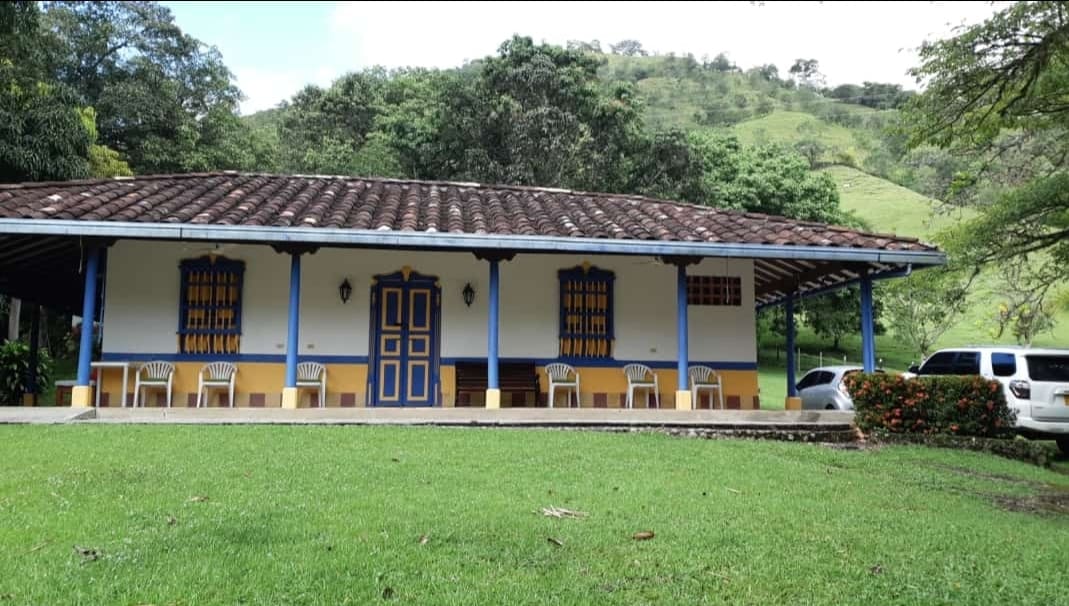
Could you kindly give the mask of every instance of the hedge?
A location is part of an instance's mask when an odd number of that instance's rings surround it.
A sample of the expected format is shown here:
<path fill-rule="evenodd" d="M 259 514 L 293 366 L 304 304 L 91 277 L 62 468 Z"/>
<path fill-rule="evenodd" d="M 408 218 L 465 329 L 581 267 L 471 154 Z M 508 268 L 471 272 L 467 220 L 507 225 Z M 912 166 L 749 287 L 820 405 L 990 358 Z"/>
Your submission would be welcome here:
<path fill-rule="evenodd" d="M 924 445 L 923 446 L 990 453 L 998 456 L 1049 468 L 1058 456 L 1058 450 L 1050 442 L 1034 441 L 1023 439 L 988 438 L 935 434 L 890 433 L 882 430 L 878 430 L 868 435 L 872 443 Z"/>
<path fill-rule="evenodd" d="M 1000 383 L 977 376 L 948 376 L 907 378 L 881 374 L 862 374 L 849 378 L 848 387 L 854 402 L 856 424 L 865 433 L 877 430 L 893 433 L 938 434 L 963 436 L 998 437 L 1010 433 L 1015 419 L 1014 413 L 1008 406 Z"/>

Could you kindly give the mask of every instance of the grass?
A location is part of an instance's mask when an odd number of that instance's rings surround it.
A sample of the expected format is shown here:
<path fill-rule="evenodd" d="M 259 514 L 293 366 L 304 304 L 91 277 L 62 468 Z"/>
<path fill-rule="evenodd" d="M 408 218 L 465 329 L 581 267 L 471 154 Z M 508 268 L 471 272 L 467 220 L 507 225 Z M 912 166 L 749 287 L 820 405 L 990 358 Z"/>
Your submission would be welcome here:
<path fill-rule="evenodd" d="M 857 144 L 854 131 L 840 125 L 823 121 L 811 114 L 795 111 L 784 111 L 780 110 L 762 117 L 736 124 L 732 129 L 744 145 L 752 145 L 767 143 L 775 143 L 792 144 L 808 136 L 815 138 L 829 148 L 850 153 L 859 162 L 865 158 L 865 152 Z"/>
<path fill-rule="evenodd" d="M 13 604 L 205 604 L 484 603 L 633 604 L 637 603 L 978 604 L 1052 604 L 1064 599 L 1064 573 L 1069 563 L 1069 526 L 1064 516 L 1008 512 L 994 504 L 997 495 L 1025 500 L 1031 493 L 1065 494 L 1069 477 L 985 455 L 904 447 L 852 452 L 811 445 L 764 442 L 687 440 L 653 435 L 548 431 L 354 427 L 16 426 L 0 428 L 0 519 L 0 600 Z M 590 513 L 585 519 L 552 519 L 534 512 L 551 505 Z M 650 529 L 656 537 L 638 542 L 631 535 Z"/>

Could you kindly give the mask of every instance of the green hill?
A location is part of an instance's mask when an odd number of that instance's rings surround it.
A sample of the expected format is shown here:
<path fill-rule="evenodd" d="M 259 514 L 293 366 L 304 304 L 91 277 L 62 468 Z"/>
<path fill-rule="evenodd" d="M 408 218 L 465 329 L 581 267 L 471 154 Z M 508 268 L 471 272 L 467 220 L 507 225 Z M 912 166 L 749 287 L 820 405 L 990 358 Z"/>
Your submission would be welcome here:
<path fill-rule="evenodd" d="M 777 111 L 768 115 L 739 123 L 732 129 L 742 143 L 749 145 L 768 143 L 778 143 L 790 145 L 805 139 L 815 139 L 830 149 L 828 161 L 834 162 L 841 153 L 850 154 L 858 163 L 864 160 L 866 153 L 859 145 L 860 133 L 840 125 L 826 122 L 810 114 L 799 111 Z"/>

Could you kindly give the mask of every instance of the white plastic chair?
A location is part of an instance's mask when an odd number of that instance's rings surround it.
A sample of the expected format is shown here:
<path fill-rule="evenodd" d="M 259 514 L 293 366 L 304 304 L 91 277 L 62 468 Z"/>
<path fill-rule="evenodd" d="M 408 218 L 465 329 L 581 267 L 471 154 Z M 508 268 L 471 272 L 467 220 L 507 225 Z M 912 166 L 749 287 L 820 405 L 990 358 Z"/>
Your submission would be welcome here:
<path fill-rule="evenodd" d="M 324 365 L 316 362 L 304 362 L 297 365 L 297 381 L 296 386 L 299 388 L 315 388 L 318 392 L 318 402 L 319 408 L 325 408 L 326 384 L 326 369 Z"/>
<path fill-rule="evenodd" d="M 692 407 L 696 408 L 699 401 L 698 398 L 700 390 L 704 390 L 715 391 L 718 397 L 720 409 L 724 409 L 724 399 L 722 385 L 720 375 L 711 368 L 707 366 L 693 366 L 688 369 L 688 374 L 690 379 L 692 398 Z"/>
<path fill-rule="evenodd" d="M 136 408 L 140 400 L 143 408 L 146 399 L 142 396 L 142 390 L 149 387 L 154 388 L 162 388 L 166 390 L 166 407 L 170 408 L 172 404 L 172 390 L 174 370 L 173 364 L 163 361 L 151 361 L 141 366 L 135 376 L 135 388 L 132 406 Z"/>
<path fill-rule="evenodd" d="M 653 393 L 655 403 L 659 409 L 659 388 L 657 376 L 650 367 L 640 364 L 628 364 L 623 369 L 628 381 L 628 389 L 626 401 L 626 407 L 629 409 L 633 408 L 634 394 L 635 390 L 640 389 L 646 389 L 646 407 L 650 409 L 650 394 Z"/>
<path fill-rule="evenodd" d="M 227 362 L 213 362 L 204 366 L 199 373 L 199 380 L 197 404 L 197 408 L 201 407 L 202 400 L 207 404 L 206 392 L 211 388 L 228 388 L 229 406 L 234 408 L 234 390 L 237 368 L 235 364 Z"/>
<path fill-rule="evenodd" d="M 567 390 L 574 389 L 575 394 L 576 406 L 581 408 L 581 403 L 579 393 L 579 376 L 576 370 L 572 366 L 562 363 L 554 363 L 546 366 L 546 370 L 549 381 L 548 408 L 554 408 L 554 401 L 555 391 L 558 387 L 564 389 L 568 395 L 568 407 L 571 408 L 571 399 L 570 394 Z M 570 380 L 573 376 L 575 380 Z"/>

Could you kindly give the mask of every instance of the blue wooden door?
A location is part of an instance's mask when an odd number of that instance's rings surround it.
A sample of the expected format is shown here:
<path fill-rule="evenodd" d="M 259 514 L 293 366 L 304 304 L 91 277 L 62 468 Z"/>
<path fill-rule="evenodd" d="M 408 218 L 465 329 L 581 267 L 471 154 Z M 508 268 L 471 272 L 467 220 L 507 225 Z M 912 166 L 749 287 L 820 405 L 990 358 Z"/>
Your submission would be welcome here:
<path fill-rule="evenodd" d="M 438 385 L 438 330 L 440 298 L 439 288 L 434 278 L 407 272 L 378 277 L 372 289 L 372 355 L 370 374 L 371 404 L 381 406 L 432 406 L 437 403 Z"/>

